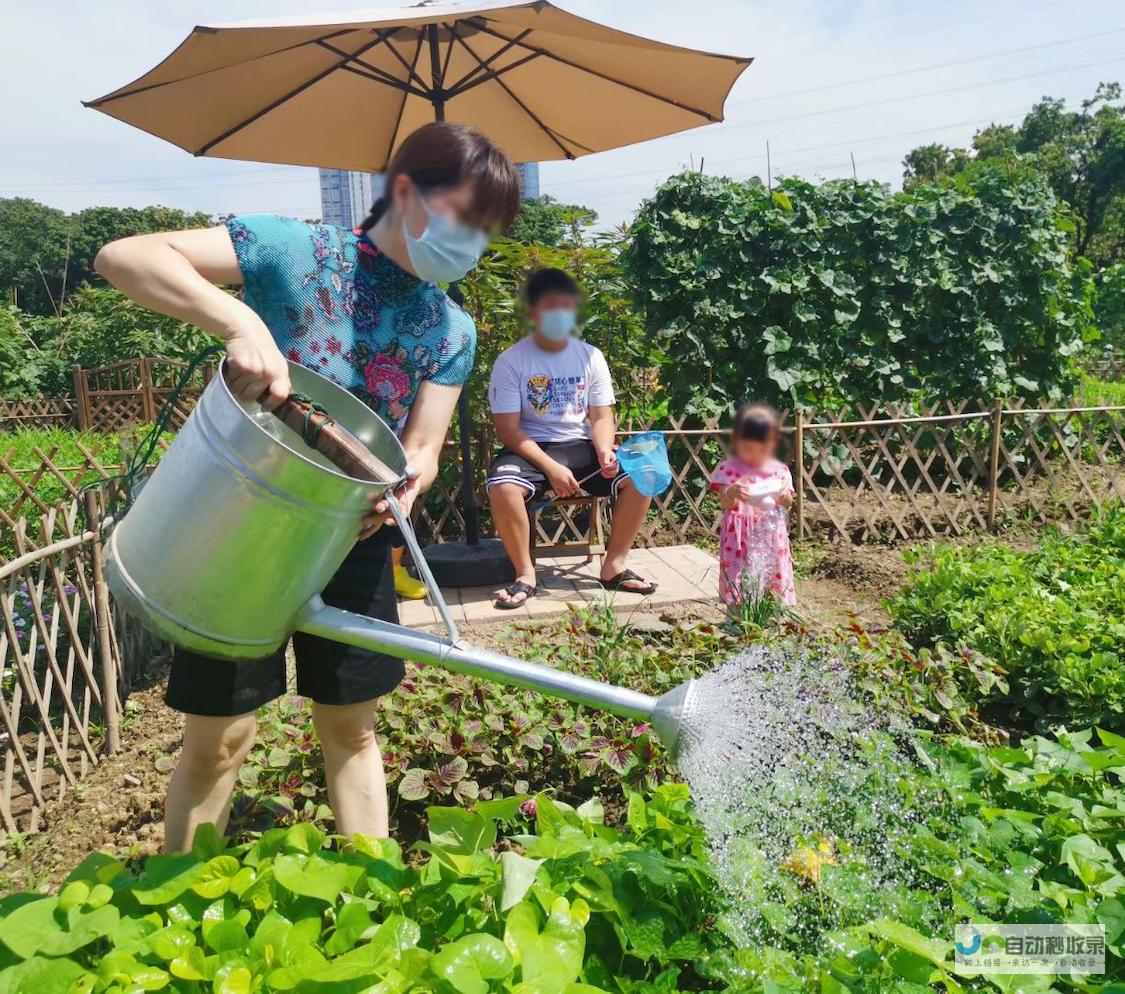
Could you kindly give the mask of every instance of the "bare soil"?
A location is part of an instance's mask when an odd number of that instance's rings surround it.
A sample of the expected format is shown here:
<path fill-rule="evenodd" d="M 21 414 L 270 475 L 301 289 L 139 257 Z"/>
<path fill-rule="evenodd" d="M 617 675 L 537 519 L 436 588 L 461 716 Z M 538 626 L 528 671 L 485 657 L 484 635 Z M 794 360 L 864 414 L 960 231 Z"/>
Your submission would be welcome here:
<path fill-rule="evenodd" d="M 116 755 L 106 757 L 61 799 L 48 806 L 44 813 L 45 830 L 35 835 L 6 841 L 0 853 L 0 890 L 7 892 L 18 889 L 39 889 L 55 885 L 91 851 L 101 850 L 126 859 L 157 853 L 163 844 L 163 798 L 172 764 L 171 756 L 179 747 L 182 731 L 182 716 L 163 704 L 166 667 L 156 673 L 157 682 L 130 695 L 121 732 L 122 748 Z"/>

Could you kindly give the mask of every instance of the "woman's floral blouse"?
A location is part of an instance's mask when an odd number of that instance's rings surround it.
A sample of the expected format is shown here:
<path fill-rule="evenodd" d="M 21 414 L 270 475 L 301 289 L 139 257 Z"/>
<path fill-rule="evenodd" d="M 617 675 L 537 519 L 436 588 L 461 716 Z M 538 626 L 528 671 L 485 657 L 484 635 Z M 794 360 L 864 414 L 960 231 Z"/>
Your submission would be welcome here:
<path fill-rule="evenodd" d="M 477 334 L 473 320 L 436 285 L 419 280 L 376 249 L 365 236 L 343 228 L 263 215 L 235 217 L 226 222 L 244 279 L 244 300 L 264 321 L 283 353 L 291 360 L 320 373 L 357 395 L 394 428 L 401 430 L 422 380 L 448 385 L 463 385 L 472 368 Z"/>

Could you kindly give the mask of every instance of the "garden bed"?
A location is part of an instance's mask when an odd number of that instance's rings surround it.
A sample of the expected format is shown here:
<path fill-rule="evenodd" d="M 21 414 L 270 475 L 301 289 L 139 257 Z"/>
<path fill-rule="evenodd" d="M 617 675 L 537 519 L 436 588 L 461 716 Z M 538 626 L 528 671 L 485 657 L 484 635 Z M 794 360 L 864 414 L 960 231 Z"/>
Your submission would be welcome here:
<path fill-rule="evenodd" d="M 212 991 L 433 991 L 439 994 L 673 994 L 678 990 L 924 994 L 928 990 L 1016 990 L 966 973 L 952 963 L 952 924 L 962 920 L 1098 922 L 1106 926 L 1110 976 L 1080 989 L 1116 993 L 1125 927 L 1125 740 L 1106 729 L 1032 736 L 1032 726 L 997 722 L 987 707 L 1006 691 L 1011 664 L 936 633 L 918 648 L 883 623 L 880 598 L 917 606 L 954 561 L 986 562 L 988 551 L 927 551 L 913 579 L 899 551 L 802 544 L 796 558 L 805 620 L 762 629 L 725 626 L 717 611 L 685 605 L 629 616 L 594 606 L 546 621 L 476 626 L 464 633 L 472 642 L 657 694 L 761 641 L 839 661 L 850 693 L 875 717 L 871 754 L 849 749 L 844 769 L 828 753 L 797 804 L 769 810 L 770 844 L 736 850 L 741 890 L 735 922 L 712 863 L 686 789 L 646 726 L 417 666 L 379 714 L 392 794 L 392 843 L 324 844 L 332 825 L 306 708 L 288 697 L 265 710 L 257 744 L 243 774 L 229 840 L 202 833 L 191 856 L 145 859 L 159 847 L 162 792 L 178 746 L 179 719 L 162 705 L 156 685 L 131 698 L 123 750 L 52 811 L 50 831 L 7 848 L 6 887 L 54 890 L 92 848 L 110 855 L 88 859 L 52 903 L 14 895 L 0 904 L 0 940 L 12 953 L 0 991 L 61 990 L 98 962 L 105 980 L 73 991 L 139 990 Z M 1077 989 L 1067 980 L 1019 982 L 1027 992 Z M 1055 556 L 1051 541 L 1025 555 Z M 1066 577 L 1084 553 L 1070 549 Z"/>

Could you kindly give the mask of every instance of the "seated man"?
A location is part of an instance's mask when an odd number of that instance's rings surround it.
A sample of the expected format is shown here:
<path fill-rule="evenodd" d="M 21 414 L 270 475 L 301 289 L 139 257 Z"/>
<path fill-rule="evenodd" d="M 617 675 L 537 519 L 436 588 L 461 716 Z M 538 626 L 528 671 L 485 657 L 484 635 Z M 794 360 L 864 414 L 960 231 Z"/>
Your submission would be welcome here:
<path fill-rule="evenodd" d="M 530 524 L 526 501 L 538 501 L 548 489 L 561 498 L 583 490 L 592 495 L 615 498 L 611 532 L 599 579 L 604 588 L 650 594 L 656 587 L 624 566 L 650 503 L 621 472 L 614 452 L 615 422 L 612 406 L 615 399 L 607 363 L 601 351 L 574 336 L 580 291 L 572 277 L 558 269 L 543 269 L 531 274 L 525 289 L 525 302 L 534 330 L 498 357 L 491 374 L 489 397 L 498 437 L 503 447 L 490 468 L 487 487 L 494 524 L 516 572 L 516 581 L 497 593 L 496 608 L 514 609 L 536 594 L 536 579 L 530 551 Z"/>

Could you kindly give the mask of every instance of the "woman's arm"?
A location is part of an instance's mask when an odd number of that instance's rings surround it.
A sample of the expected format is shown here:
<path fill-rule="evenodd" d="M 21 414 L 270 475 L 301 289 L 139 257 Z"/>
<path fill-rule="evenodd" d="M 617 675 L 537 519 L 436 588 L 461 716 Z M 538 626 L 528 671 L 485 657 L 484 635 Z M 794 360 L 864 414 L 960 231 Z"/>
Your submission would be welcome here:
<path fill-rule="evenodd" d="M 215 284 L 241 285 L 244 279 L 227 229 L 213 228 L 133 236 L 110 243 L 101 249 L 95 260 L 95 270 L 114 286 L 145 307 L 207 330 L 226 340 L 228 382 L 234 394 L 246 402 L 268 396 L 262 404 L 272 410 L 290 394 L 288 368 L 267 327 L 253 310 Z"/>

